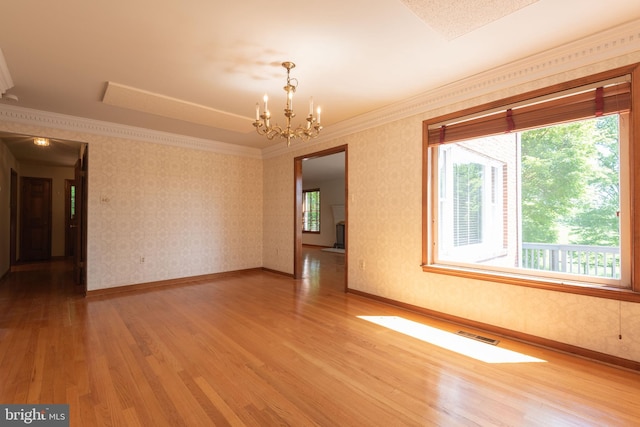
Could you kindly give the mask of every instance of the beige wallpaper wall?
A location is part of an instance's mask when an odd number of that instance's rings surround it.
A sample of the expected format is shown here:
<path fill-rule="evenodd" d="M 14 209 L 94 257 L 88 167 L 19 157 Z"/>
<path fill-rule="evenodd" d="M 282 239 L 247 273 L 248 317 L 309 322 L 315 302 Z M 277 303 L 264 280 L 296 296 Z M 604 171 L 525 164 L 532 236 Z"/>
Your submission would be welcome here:
<path fill-rule="evenodd" d="M 293 197 L 294 187 L 293 181 L 294 173 L 293 154 L 296 150 L 291 150 L 288 155 L 273 159 L 263 164 L 264 172 L 264 180 L 263 195 L 264 199 L 263 236 L 263 245 L 264 251 L 263 256 L 264 266 L 277 271 L 291 274 L 293 273 L 294 241 L 293 233 L 294 229 L 294 201 Z"/>
<path fill-rule="evenodd" d="M 114 139 L 107 143 L 89 144 L 88 290 L 260 267 L 263 263 L 262 258 L 263 177 L 261 160 L 227 155 L 179 147 Z"/>
<path fill-rule="evenodd" d="M 640 60 L 637 55 L 615 60 L 488 95 L 484 98 L 454 105 L 319 144 L 300 148 L 279 156 L 265 160 L 265 171 L 274 171 L 265 180 L 265 266 L 292 273 L 293 254 L 290 249 L 292 245 L 293 157 L 344 144 L 348 144 L 348 284 L 350 288 L 398 301 L 620 357 L 640 362 L 640 304 L 609 300 L 425 273 L 421 270 L 421 186 L 422 120 L 453 110 L 549 85 L 559 80 L 567 80 Z"/>
<path fill-rule="evenodd" d="M 88 207 L 88 286 L 90 290 L 258 267 L 262 267 L 263 217 L 263 166 L 260 158 L 226 154 L 208 150 L 205 142 L 187 140 L 194 148 L 177 145 L 166 145 L 63 129 L 74 120 L 61 116 L 52 121 L 53 127 L 36 125 L 20 121 L 0 120 L 0 131 L 86 142 L 89 148 Z M 124 133 L 136 131 L 127 128 L 114 130 Z"/>

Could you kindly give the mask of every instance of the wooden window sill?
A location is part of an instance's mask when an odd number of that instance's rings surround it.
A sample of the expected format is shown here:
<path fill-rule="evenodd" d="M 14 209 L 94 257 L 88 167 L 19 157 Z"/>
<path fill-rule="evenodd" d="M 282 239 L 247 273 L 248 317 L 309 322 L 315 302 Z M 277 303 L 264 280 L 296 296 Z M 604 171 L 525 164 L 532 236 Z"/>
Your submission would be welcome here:
<path fill-rule="evenodd" d="M 476 270 L 440 265 L 422 265 L 423 272 L 442 274 L 470 279 L 494 282 L 528 287 L 552 291 L 576 294 L 594 297 L 633 302 L 640 302 L 640 293 L 630 289 L 577 283 L 566 284 L 559 281 L 550 279 L 546 280 L 541 278 L 523 275 L 507 274 L 500 274 L 493 272 L 483 272 Z"/>

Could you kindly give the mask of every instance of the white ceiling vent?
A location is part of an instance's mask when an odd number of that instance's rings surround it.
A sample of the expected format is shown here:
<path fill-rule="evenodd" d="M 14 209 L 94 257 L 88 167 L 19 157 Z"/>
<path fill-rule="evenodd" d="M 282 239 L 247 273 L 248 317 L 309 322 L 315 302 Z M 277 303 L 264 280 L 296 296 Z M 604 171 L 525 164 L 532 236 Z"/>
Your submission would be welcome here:
<path fill-rule="evenodd" d="M 4 57 L 2 50 L 0 48 L 0 97 L 9 89 L 13 87 L 14 84 L 10 75 L 9 70 Z"/>

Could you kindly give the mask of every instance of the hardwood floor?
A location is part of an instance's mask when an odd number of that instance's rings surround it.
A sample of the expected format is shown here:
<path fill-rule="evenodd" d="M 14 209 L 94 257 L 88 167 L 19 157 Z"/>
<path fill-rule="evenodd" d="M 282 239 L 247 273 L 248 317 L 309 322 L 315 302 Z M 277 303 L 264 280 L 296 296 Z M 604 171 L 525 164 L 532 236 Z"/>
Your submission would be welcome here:
<path fill-rule="evenodd" d="M 267 426 L 276 425 L 309 426 L 640 426 L 640 373 L 623 370 L 503 339 L 496 347 L 448 333 L 460 328 L 344 292 L 344 257 L 306 248 L 304 279 L 298 281 L 268 272 L 245 272 L 211 281 L 88 298 L 74 296 L 70 270 L 63 262 L 22 269 L 0 282 L 0 404 L 69 403 L 71 426 Z M 410 327 L 416 338 L 392 329 Z M 448 349 L 460 344 L 465 355 Z M 441 346 L 427 342 L 434 339 L 445 339 Z M 484 361 L 474 358 L 479 350 Z M 521 362 L 504 360 L 515 356 Z M 500 354 L 487 354 L 486 348 Z"/>

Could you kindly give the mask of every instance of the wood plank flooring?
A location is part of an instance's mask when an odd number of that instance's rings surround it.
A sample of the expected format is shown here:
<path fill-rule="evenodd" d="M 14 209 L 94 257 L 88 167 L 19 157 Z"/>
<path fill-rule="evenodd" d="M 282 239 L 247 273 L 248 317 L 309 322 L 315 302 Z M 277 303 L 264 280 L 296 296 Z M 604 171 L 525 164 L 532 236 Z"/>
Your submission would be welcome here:
<path fill-rule="evenodd" d="M 297 281 L 267 272 L 246 272 L 206 282 L 88 298 L 74 296 L 69 267 L 61 262 L 21 269 L 0 282 L 0 404 L 69 403 L 71 426 L 317 426 L 640 426 L 640 374 L 503 339 L 497 347 L 449 334 L 461 328 L 343 292 L 344 256 L 306 248 L 304 257 L 305 279 Z M 429 343 L 431 334 L 463 343 L 464 350 L 478 348 L 517 352 L 520 358 L 538 358 L 538 362 L 490 363 Z M 413 325 L 417 338 L 380 324 L 387 321 L 391 327 Z"/>

